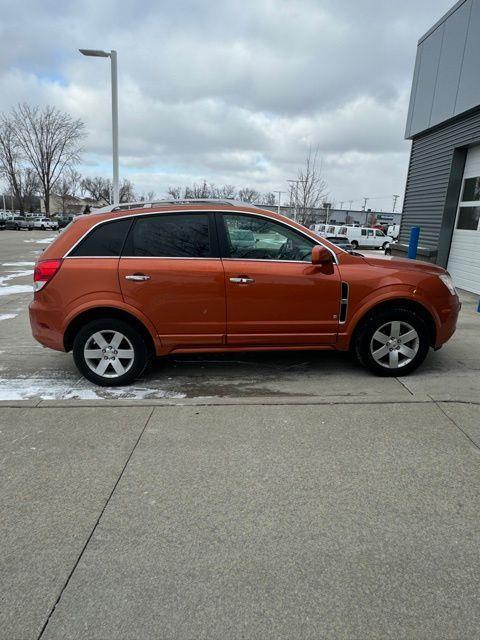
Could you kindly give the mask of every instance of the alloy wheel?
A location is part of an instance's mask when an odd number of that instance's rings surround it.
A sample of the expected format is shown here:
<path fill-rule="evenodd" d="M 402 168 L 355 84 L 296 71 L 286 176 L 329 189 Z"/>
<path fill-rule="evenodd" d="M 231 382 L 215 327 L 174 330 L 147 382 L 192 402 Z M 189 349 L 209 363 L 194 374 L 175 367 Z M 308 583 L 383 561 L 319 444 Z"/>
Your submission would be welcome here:
<path fill-rule="evenodd" d="M 378 364 L 385 368 L 394 369 L 403 367 L 409 364 L 414 359 L 418 352 L 420 344 L 419 336 L 414 327 L 406 322 L 397 320 L 388 322 L 380 326 L 374 333 L 370 342 L 370 351 L 373 358 Z"/>
<path fill-rule="evenodd" d="M 135 358 L 135 354 L 133 346 L 129 339 L 122 333 L 118 331 L 100 330 L 91 335 L 85 343 L 83 353 L 86 364 L 95 374 L 105 378 L 117 378 L 128 372 L 132 366 Z"/>

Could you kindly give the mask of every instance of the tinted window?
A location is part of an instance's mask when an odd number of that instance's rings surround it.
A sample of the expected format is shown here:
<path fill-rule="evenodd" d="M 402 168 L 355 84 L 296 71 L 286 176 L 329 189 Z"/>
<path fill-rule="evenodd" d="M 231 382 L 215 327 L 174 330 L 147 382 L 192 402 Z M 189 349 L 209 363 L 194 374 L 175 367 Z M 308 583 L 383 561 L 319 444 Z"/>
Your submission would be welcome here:
<path fill-rule="evenodd" d="M 118 257 L 120 255 L 125 238 L 132 221 L 131 219 L 123 219 L 102 224 L 92 230 L 70 253 L 71 256 L 110 257 Z"/>
<path fill-rule="evenodd" d="M 225 225 L 227 245 L 227 256 L 232 258 L 247 259 L 311 261 L 312 248 L 315 243 L 285 226 L 262 217 L 243 215 L 223 215 Z"/>
<path fill-rule="evenodd" d="M 368 235 L 367 234 L 367 231 L 364 229 L 361 230 L 361 235 L 364 236 Z"/>
<path fill-rule="evenodd" d="M 212 256 L 209 226 L 209 214 L 163 214 L 156 216 L 143 216 L 136 219 L 123 254 L 129 256 L 176 257 L 208 257 Z"/>

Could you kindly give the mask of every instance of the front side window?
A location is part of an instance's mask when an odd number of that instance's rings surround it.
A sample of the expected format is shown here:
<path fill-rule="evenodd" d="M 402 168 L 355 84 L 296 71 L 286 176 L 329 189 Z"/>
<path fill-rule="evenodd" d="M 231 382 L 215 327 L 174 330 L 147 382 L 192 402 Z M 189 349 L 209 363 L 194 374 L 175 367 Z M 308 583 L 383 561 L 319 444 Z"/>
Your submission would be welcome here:
<path fill-rule="evenodd" d="M 152 257 L 206 258 L 212 256 L 211 247 L 209 217 L 207 213 L 200 213 L 196 214 L 163 214 L 148 216 L 141 216 L 136 219 L 127 241 L 123 255 L 127 256 Z"/>
<path fill-rule="evenodd" d="M 380 230 L 376 230 L 376 233 L 375 231 L 376 236 L 384 237 L 385 236 L 384 232 Z"/>
<path fill-rule="evenodd" d="M 70 252 L 69 256 L 86 257 L 119 257 L 129 228 L 131 224 L 132 220 L 127 218 L 104 223 L 95 228 Z"/>
<path fill-rule="evenodd" d="M 223 218 L 226 236 L 226 253 L 228 258 L 247 259 L 296 261 L 311 261 L 311 253 L 315 242 L 279 223 L 261 217 L 244 215 L 224 215 Z"/>

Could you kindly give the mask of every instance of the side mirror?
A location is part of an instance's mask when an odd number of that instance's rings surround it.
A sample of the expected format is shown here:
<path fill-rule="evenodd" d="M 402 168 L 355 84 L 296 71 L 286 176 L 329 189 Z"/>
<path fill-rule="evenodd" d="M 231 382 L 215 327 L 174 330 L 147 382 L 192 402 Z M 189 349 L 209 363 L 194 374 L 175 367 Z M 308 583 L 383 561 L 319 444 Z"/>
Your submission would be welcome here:
<path fill-rule="evenodd" d="M 321 245 L 315 245 L 312 250 L 312 265 L 324 265 L 333 263 L 333 258 L 331 252 L 325 247 Z"/>

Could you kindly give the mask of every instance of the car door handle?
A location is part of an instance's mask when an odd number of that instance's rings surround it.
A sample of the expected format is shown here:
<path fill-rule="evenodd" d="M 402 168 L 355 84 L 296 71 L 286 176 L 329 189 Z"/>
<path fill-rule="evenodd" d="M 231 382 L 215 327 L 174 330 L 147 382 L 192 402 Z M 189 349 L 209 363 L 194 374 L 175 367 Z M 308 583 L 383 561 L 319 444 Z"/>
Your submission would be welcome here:
<path fill-rule="evenodd" d="M 237 284 L 248 284 L 253 283 L 256 281 L 252 278 L 246 277 L 230 277 L 230 282 Z"/>
<path fill-rule="evenodd" d="M 152 278 L 148 275 L 142 274 L 129 274 L 131 275 L 126 275 L 125 278 L 126 280 L 137 281 L 146 281 L 151 279 Z"/>

